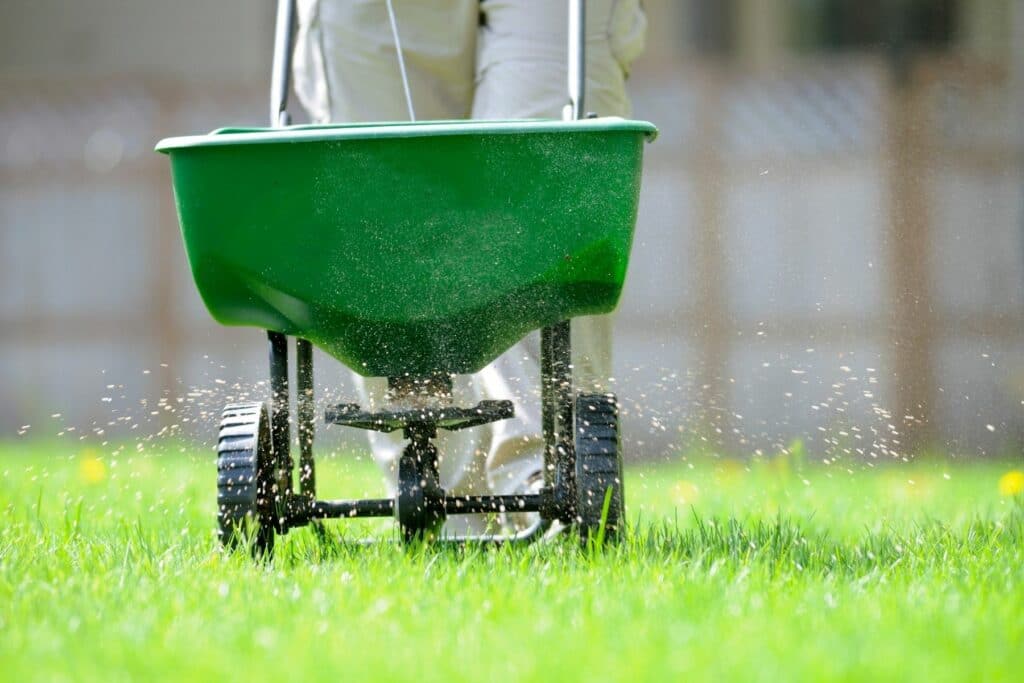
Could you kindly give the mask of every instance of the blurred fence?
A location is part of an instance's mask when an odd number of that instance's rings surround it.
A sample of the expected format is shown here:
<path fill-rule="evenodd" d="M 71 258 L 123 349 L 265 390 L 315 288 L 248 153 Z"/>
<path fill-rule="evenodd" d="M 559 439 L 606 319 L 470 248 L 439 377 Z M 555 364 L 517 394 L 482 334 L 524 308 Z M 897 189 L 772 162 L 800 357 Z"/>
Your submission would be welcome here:
<path fill-rule="evenodd" d="M 883 61 L 860 58 L 788 67 L 772 75 L 754 75 L 713 64 L 639 74 L 632 84 L 637 116 L 657 122 L 662 135 L 648 150 L 641 215 L 626 293 L 617 318 L 616 382 L 625 401 L 632 452 L 652 456 L 681 441 L 701 440 L 741 452 L 782 447 L 798 437 L 829 453 L 883 457 L 938 438 L 963 453 L 997 450 L 1024 441 L 1024 146 L 1014 93 L 1005 74 L 993 66 L 922 60 L 900 77 Z M 193 288 L 179 241 L 166 161 L 150 151 L 160 136 L 206 131 L 224 124 L 262 124 L 265 93 L 248 89 L 185 90 L 166 84 L 105 80 L 101 82 L 0 82 L 0 386 L 0 434 L 101 433 L 106 438 L 177 428 L 204 435 L 221 399 L 247 391 L 265 376 L 263 338 L 252 330 L 222 329 L 208 318 Z M 336 362 L 318 363 L 320 394 L 345 394 L 346 376 Z"/>

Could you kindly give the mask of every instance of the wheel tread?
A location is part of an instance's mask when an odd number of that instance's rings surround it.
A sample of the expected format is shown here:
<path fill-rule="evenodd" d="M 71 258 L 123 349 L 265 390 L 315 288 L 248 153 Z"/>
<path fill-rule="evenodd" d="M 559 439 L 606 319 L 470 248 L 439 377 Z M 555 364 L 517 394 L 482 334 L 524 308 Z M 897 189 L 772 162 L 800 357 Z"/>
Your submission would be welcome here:
<path fill-rule="evenodd" d="M 219 538 L 227 548 L 237 547 L 244 539 L 251 536 L 253 554 L 269 553 L 273 548 L 274 532 L 268 499 L 273 481 L 273 459 L 270 452 L 269 422 L 264 404 L 256 402 L 230 404 L 223 409 L 217 444 L 217 494 Z"/>
<path fill-rule="evenodd" d="M 581 394 L 577 397 L 576 414 L 576 515 L 581 538 L 585 539 L 599 530 L 603 513 L 605 494 L 608 488 L 612 487 L 612 501 L 607 520 L 605 538 L 614 541 L 620 536 L 624 520 L 622 461 L 618 423 L 618 406 L 613 394 Z"/>

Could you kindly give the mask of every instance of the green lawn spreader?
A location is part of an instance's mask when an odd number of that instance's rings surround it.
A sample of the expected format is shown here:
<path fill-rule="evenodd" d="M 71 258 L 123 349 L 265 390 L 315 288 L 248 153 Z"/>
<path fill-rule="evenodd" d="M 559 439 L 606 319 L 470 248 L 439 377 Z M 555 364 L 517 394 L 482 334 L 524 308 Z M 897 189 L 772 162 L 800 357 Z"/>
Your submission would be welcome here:
<path fill-rule="evenodd" d="M 637 212 L 643 142 L 656 134 L 650 123 L 606 118 L 581 118 L 582 97 L 573 95 L 577 120 L 457 121 L 288 126 L 285 110 L 290 31 L 277 32 L 274 129 L 222 129 L 207 135 L 162 140 L 156 149 L 169 155 L 183 239 L 196 285 L 211 315 L 221 323 L 267 329 L 270 351 L 270 402 L 228 404 L 223 413 L 218 444 L 218 500 L 221 537 L 229 545 L 247 536 L 259 552 L 272 548 L 274 535 L 322 519 L 394 515 L 406 540 L 430 535 L 449 514 L 508 512 L 538 512 L 541 522 L 526 532 L 487 538 L 529 540 L 555 521 L 577 525 L 583 537 L 603 526 L 605 536 L 614 536 L 624 517 L 617 405 L 615 396 L 577 393 L 573 388 L 569 318 L 613 311 L 623 285 Z M 475 373 L 531 331 L 541 329 L 543 434 L 546 446 L 543 488 L 537 494 L 508 496 L 453 496 L 438 481 L 438 451 L 431 441 L 439 430 L 458 430 L 514 417 L 512 401 L 496 400 L 463 407 L 449 403 L 453 374 Z M 393 499 L 323 500 L 317 497 L 313 449 L 314 421 L 312 343 L 363 376 L 386 377 L 394 406 L 374 413 L 347 403 L 326 410 L 326 423 L 387 432 L 401 430 L 408 442 L 398 463 L 397 495 Z M 298 485 L 293 485 L 288 336 L 295 336 Z M 290 27 L 289 8 L 278 19 Z"/>

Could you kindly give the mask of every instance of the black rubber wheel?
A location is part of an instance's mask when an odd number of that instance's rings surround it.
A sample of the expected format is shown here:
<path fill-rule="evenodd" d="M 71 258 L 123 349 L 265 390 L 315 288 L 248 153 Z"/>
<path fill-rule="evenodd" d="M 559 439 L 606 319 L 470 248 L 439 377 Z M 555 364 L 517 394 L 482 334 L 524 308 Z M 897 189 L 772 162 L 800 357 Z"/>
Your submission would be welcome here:
<path fill-rule="evenodd" d="M 227 405 L 223 411 L 217 447 L 218 487 L 217 495 L 219 536 L 224 546 L 230 550 L 249 543 L 254 556 L 272 553 L 274 542 L 275 472 L 268 412 L 264 402 L 248 402 Z"/>
<path fill-rule="evenodd" d="M 625 521 L 623 486 L 623 470 L 618 421 L 618 406 L 614 394 L 581 394 L 577 396 L 575 421 L 576 483 L 576 520 L 581 540 L 596 537 L 601 526 L 606 496 L 610 488 L 611 497 L 605 521 L 604 539 L 615 542 L 621 537 Z"/>

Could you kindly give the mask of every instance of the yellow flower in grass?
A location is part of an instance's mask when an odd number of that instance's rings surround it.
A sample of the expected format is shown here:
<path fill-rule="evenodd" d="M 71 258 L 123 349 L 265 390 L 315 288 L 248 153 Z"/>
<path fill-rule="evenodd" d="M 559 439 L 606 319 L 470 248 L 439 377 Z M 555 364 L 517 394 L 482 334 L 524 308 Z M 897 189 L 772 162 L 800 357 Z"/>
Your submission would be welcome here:
<path fill-rule="evenodd" d="M 1004 496 L 1015 496 L 1024 494 L 1024 471 L 1018 470 L 1012 470 L 1001 476 L 998 483 L 999 493 Z"/>
<path fill-rule="evenodd" d="M 95 484 L 104 480 L 106 476 L 107 470 L 106 466 L 100 458 L 97 452 L 93 449 L 86 449 L 80 454 L 79 473 L 81 480 L 90 484 Z"/>

